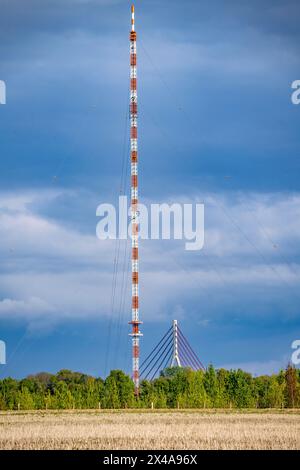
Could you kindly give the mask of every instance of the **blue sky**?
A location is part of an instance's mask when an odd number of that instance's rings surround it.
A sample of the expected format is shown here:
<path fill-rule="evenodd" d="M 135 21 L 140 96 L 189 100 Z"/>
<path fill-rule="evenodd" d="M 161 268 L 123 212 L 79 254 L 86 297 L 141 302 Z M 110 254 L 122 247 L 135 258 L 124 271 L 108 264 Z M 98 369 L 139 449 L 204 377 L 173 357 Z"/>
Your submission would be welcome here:
<path fill-rule="evenodd" d="M 300 4 L 296 1 L 207 1 L 135 1 L 138 38 L 138 62 L 140 185 L 141 202 L 205 202 L 205 246 L 201 252 L 186 252 L 182 242 L 144 241 L 141 246 L 141 315 L 143 322 L 142 356 L 147 353 L 176 317 L 203 363 L 229 367 L 242 367 L 254 373 L 273 372 L 286 365 L 291 355 L 291 342 L 300 337 L 299 246 L 300 221 L 299 138 L 300 107 L 291 103 L 291 82 L 300 78 L 299 23 Z M 0 107 L 1 156 L 0 189 L 1 266 L 0 271 L 0 339 L 6 340 L 8 364 L 0 369 L 1 376 L 12 375 L 18 377 L 43 370 L 54 372 L 64 367 L 104 376 L 111 367 L 130 370 L 130 341 L 127 336 L 130 305 L 126 242 L 120 244 L 118 273 L 114 306 L 110 303 L 116 242 L 96 240 L 96 208 L 100 202 L 116 202 L 120 188 L 122 162 L 128 139 L 124 137 L 128 101 L 130 2 L 115 0 L 2 0 L 0 20 L 0 77 L 7 85 L 7 104 Z"/>

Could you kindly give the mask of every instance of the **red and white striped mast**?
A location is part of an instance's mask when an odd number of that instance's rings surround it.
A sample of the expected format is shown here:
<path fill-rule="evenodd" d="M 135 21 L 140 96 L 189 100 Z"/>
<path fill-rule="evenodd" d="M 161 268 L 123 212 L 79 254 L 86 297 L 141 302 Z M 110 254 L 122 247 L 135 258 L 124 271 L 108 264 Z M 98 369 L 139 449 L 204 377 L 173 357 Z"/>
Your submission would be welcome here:
<path fill-rule="evenodd" d="M 132 247 L 132 318 L 129 323 L 133 326 L 130 335 L 132 338 L 132 375 L 136 396 L 139 392 L 139 339 L 142 334 L 139 329 L 139 325 L 142 323 L 139 319 L 139 277 L 138 272 L 139 268 L 138 263 L 139 256 L 138 255 L 138 161 L 137 138 L 137 68 L 136 39 L 134 11 L 134 7 L 132 4 L 131 11 L 130 53 L 130 147 L 131 169 L 131 225 Z"/>

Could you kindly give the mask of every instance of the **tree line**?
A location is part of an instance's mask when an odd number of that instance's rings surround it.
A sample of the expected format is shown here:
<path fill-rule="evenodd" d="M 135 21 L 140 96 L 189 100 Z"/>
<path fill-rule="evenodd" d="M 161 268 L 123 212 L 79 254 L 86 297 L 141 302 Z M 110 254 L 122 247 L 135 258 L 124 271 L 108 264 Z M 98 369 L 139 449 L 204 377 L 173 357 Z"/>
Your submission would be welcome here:
<path fill-rule="evenodd" d="M 141 381 L 139 398 L 135 397 L 132 379 L 121 370 L 113 370 L 105 380 L 69 370 L 61 370 L 57 374 L 41 373 L 29 376 L 21 380 L 16 380 L 10 377 L 0 380 L 0 410 L 69 409 L 92 409 L 105 408 L 109 409 L 130 408 L 293 408 L 300 407 L 300 369 L 296 369 L 290 365 L 277 374 L 254 377 L 250 374 L 239 369 L 235 370 L 215 369 L 211 364 L 206 371 L 194 371 L 188 368 L 168 368 L 162 371 L 159 377 L 151 381 Z"/>

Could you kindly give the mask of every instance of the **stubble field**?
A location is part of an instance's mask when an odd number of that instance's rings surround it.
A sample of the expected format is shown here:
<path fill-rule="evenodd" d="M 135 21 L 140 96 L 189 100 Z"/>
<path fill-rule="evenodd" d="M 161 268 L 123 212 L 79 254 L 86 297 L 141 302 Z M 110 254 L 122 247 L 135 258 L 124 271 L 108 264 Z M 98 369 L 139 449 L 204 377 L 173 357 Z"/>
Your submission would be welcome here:
<path fill-rule="evenodd" d="M 300 449 L 300 412 L 264 412 L 180 411 L 156 411 L 150 412 L 128 411 L 63 411 L 59 412 L 52 411 L 44 412 L 0 412 L 0 449 L 114 449 L 235 449 Z"/>

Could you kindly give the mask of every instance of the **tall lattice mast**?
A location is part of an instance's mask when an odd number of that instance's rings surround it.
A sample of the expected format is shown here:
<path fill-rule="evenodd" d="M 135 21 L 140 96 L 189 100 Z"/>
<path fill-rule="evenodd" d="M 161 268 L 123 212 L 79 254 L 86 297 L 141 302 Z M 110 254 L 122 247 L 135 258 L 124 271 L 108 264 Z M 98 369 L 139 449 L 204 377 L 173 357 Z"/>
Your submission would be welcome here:
<path fill-rule="evenodd" d="M 134 7 L 132 4 L 131 11 L 130 53 L 130 138 L 131 178 L 131 208 L 132 252 L 132 318 L 130 323 L 132 326 L 132 331 L 129 336 L 132 336 L 132 365 L 133 375 L 132 373 L 136 396 L 139 391 L 139 337 L 143 335 L 139 330 L 139 325 L 141 322 L 139 319 L 139 288 L 138 261 L 139 257 L 138 252 L 138 160 L 137 137 L 137 68 L 136 37 L 134 11 Z"/>

